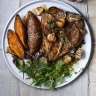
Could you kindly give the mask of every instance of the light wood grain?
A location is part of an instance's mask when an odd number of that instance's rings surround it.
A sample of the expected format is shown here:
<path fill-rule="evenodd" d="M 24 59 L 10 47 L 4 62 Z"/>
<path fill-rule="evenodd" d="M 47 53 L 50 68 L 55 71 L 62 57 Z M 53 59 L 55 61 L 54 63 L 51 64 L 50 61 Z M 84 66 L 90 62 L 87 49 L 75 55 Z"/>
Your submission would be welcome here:
<path fill-rule="evenodd" d="M 5 64 L 5 61 L 3 57 L 2 58 L 2 53 L 0 50 L 0 96 L 19 96 L 19 83 L 17 78 L 13 75 Z"/>
<path fill-rule="evenodd" d="M 89 96 L 96 96 L 96 11 L 95 13 L 96 7 L 96 0 L 89 0 L 88 3 L 88 8 L 89 12 L 88 10 L 89 16 L 89 21 L 91 25 L 93 33 L 94 41 L 94 53 L 91 64 L 90 63 L 89 70 L 89 78 L 90 82 L 89 89 Z"/>
<path fill-rule="evenodd" d="M 93 48 L 94 47 L 95 47 L 94 50 L 93 58 L 92 59 L 91 63 L 89 67 L 89 78 L 90 82 L 89 89 L 89 93 L 90 95 L 88 96 L 96 96 L 96 17 L 91 17 L 89 16 L 89 20 L 92 27 L 92 28 L 94 35 L 93 33 L 94 37 L 94 42 L 95 40 Z M 90 15 L 92 14 L 88 14 Z"/>
<path fill-rule="evenodd" d="M 2 54 L 1 48 L 1 44 L 2 36 L 5 25 L 9 18 L 12 14 L 19 6 L 19 0 L 14 0 L 16 1 L 12 0 L 0 0 L 0 96 L 19 96 L 19 83 L 17 79 L 16 77 L 15 79 L 15 77 L 9 70 L 5 63 L 5 61 Z"/>
<path fill-rule="evenodd" d="M 96 0 L 88 0 L 88 11 L 89 17 L 96 17 Z"/>
<path fill-rule="evenodd" d="M 91 83 L 89 87 L 89 92 L 90 90 L 89 95 L 90 96 L 96 96 L 96 82 L 89 82 Z"/>

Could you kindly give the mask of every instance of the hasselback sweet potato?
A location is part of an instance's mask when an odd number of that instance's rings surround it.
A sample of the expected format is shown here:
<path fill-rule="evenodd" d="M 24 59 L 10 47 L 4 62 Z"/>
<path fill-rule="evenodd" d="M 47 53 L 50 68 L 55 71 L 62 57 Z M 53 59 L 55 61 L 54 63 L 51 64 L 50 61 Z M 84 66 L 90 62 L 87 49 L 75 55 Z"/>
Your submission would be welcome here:
<path fill-rule="evenodd" d="M 19 15 L 17 14 L 15 18 L 14 27 L 15 31 L 17 35 L 20 39 L 24 47 L 27 48 L 27 43 L 26 42 L 27 38 L 27 34 L 25 33 L 27 33 L 21 19 Z"/>
<path fill-rule="evenodd" d="M 20 58 L 24 58 L 24 49 L 21 43 L 21 42 L 15 32 L 14 32 L 10 29 L 9 29 L 7 34 L 8 40 L 8 44 L 10 49 L 14 54 Z"/>
<path fill-rule="evenodd" d="M 30 53 L 32 54 L 39 49 L 39 48 L 41 44 L 40 44 L 42 39 L 42 35 L 40 26 L 40 22 L 38 18 L 37 18 L 35 14 L 30 11 L 28 13 L 27 22 L 27 26 L 28 40 L 28 44 Z"/>

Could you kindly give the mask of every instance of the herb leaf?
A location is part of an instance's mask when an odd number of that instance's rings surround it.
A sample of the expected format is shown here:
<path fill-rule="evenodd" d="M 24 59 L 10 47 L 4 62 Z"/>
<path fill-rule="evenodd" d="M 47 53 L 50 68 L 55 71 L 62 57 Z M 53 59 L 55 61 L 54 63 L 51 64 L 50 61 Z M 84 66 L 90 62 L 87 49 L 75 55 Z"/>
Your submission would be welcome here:
<path fill-rule="evenodd" d="M 13 57 L 14 59 L 13 60 L 15 63 L 17 68 L 22 71 L 22 72 L 27 73 L 28 77 L 33 79 L 32 84 L 34 84 L 36 86 L 45 86 L 50 88 L 51 89 L 55 89 L 56 85 L 59 83 L 63 83 L 65 78 L 66 77 L 70 77 L 71 75 L 72 67 L 71 69 L 72 65 L 68 64 L 69 65 L 65 65 L 62 63 L 62 59 L 60 59 L 56 61 L 54 61 L 48 62 L 46 58 L 44 57 L 39 58 L 37 61 L 36 61 L 29 59 L 25 62 L 25 65 L 23 69 L 23 61 L 21 59 L 14 57 Z"/>

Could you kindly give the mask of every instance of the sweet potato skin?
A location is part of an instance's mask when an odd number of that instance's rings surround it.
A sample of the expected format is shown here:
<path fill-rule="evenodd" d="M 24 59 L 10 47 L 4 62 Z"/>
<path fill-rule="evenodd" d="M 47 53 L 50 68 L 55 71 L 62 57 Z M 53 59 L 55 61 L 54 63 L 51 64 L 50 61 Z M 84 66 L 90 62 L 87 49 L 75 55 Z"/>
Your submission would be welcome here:
<path fill-rule="evenodd" d="M 28 40 L 28 45 L 30 53 L 31 54 L 32 54 L 37 51 L 40 47 L 42 38 L 41 28 L 40 27 L 41 25 L 39 20 L 34 13 L 33 13 L 29 11 L 28 13 L 27 26 Z"/>
<path fill-rule="evenodd" d="M 15 32 L 14 32 L 10 29 L 9 28 L 7 35 L 9 48 L 13 51 L 11 52 L 15 52 L 13 53 L 20 58 L 24 58 L 24 49 L 21 43 L 21 42 Z"/>
<path fill-rule="evenodd" d="M 25 28 L 19 15 L 17 14 L 15 18 L 14 27 L 15 31 L 17 35 L 20 39 L 24 47 L 27 49 L 27 40 L 26 42 L 27 38 L 27 35 L 26 28 Z"/>

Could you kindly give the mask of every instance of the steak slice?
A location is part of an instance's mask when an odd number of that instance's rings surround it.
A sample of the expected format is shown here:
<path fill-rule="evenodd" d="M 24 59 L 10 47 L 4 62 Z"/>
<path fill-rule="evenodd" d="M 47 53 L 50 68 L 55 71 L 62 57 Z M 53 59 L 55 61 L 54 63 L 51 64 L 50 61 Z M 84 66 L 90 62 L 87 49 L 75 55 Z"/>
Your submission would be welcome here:
<path fill-rule="evenodd" d="M 49 53 L 51 49 L 52 43 L 50 43 L 44 35 L 43 33 L 43 38 L 42 42 L 41 49 L 42 50 L 47 54 Z"/>
<path fill-rule="evenodd" d="M 60 46 L 61 42 L 57 39 L 54 43 L 49 42 L 45 36 L 43 36 L 43 42 L 41 48 L 46 54 L 48 61 L 52 61 L 57 59 L 59 57 L 63 55 L 68 52 L 72 47 L 73 49 L 73 47 L 65 35 L 63 35 L 64 37 L 63 36 L 64 43 L 63 43 L 61 48 L 63 49 L 61 50 L 60 51 Z"/>
<path fill-rule="evenodd" d="M 76 25 L 72 23 L 67 23 L 69 24 L 66 24 L 65 28 L 64 26 L 65 33 L 67 37 L 73 46 L 75 47 L 79 44 L 77 43 L 80 42 L 81 34 L 79 31 L 79 30 L 76 26 Z"/>
<path fill-rule="evenodd" d="M 51 34 L 51 29 L 49 23 L 47 23 L 55 19 L 52 15 L 47 13 L 43 13 L 42 16 L 41 20 L 41 24 L 42 30 L 45 36 L 46 38 L 50 32 Z"/>
<path fill-rule="evenodd" d="M 60 30 L 60 35 L 61 35 L 60 39 L 57 40 L 53 45 L 49 53 L 48 54 L 48 60 L 53 60 L 57 59 L 57 58 L 62 56 L 68 52 L 69 52 L 69 50 L 73 48 L 73 46 L 68 39 L 65 34 L 64 30 L 62 30 L 61 32 Z"/>
<path fill-rule="evenodd" d="M 66 23 L 64 27 L 65 33 L 67 37 L 71 43 L 74 47 L 78 46 L 80 44 L 84 37 L 86 32 L 85 29 L 84 21 L 82 17 L 78 14 L 70 12 L 66 12 L 67 16 L 66 14 Z"/>
<path fill-rule="evenodd" d="M 56 7 L 51 7 L 47 10 L 47 14 L 48 13 L 52 15 L 57 19 L 61 18 L 63 18 L 61 17 L 66 18 L 66 12 L 63 10 Z"/>
<path fill-rule="evenodd" d="M 75 21 L 82 20 L 82 17 L 78 14 L 72 12 L 68 12 L 67 10 L 66 14 L 66 18 L 68 22 L 74 22 Z"/>

